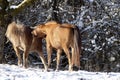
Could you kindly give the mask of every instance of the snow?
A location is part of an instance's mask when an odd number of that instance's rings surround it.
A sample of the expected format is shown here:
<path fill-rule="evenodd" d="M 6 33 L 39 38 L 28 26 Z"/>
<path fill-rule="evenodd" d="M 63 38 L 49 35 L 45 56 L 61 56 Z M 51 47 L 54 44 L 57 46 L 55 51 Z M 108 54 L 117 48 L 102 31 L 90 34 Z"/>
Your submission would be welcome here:
<path fill-rule="evenodd" d="M 11 5 L 10 8 L 11 9 L 15 9 L 19 7 L 15 5 Z"/>
<path fill-rule="evenodd" d="M 51 72 L 44 72 L 43 69 L 37 68 L 29 68 L 25 69 L 17 66 L 15 65 L 4 64 L 0 64 L 0 80 L 120 80 L 120 73 L 110 72 L 109 73 L 105 72 L 90 72 L 81 70 L 77 71 L 74 71 L 70 72 L 66 70 L 67 71 L 63 71 L 61 70 L 57 72 L 52 70 L 49 71 Z"/>
<path fill-rule="evenodd" d="M 93 2 L 95 0 L 88 0 L 89 2 Z"/>

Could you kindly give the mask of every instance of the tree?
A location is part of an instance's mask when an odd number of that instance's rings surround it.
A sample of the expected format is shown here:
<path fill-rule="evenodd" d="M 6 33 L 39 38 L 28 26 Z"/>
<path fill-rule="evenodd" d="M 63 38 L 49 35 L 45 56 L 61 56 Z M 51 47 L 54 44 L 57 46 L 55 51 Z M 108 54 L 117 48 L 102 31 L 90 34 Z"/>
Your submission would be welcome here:
<path fill-rule="evenodd" d="M 8 0 L 0 0 L 0 63 L 2 63 L 3 59 L 3 52 L 5 40 L 5 33 L 8 23 L 10 23 L 12 19 L 12 17 L 19 13 L 20 12 L 26 7 L 29 5 L 33 4 L 36 0 L 26 0 L 22 1 L 19 5 L 14 7 L 15 8 L 10 8 Z"/>

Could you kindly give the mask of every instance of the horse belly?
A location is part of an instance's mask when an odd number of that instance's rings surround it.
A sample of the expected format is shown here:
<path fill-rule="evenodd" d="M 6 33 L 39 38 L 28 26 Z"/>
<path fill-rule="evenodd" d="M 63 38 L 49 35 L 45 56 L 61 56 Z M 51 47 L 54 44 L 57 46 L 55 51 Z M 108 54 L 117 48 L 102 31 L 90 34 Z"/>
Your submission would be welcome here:
<path fill-rule="evenodd" d="M 62 44 L 61 46 L 62 43 L 62 39 L 64 37 L 60 37 L 62 36 L 59 34 L 62 34 L 58 31 L 59 29 L 58 27 L 54 32 L 52 36 L 50 42 L 51 40 L 52 47 L 53 47 L 57 49 L 58 49 L 62 48 Z M 57 33 L 57 34 L 56 35 L 56 33 Z"/>
<path fill-rule="evenodd" d="M 56 38 L 57 39 L 55 39 L 51 41 L 52 47 L 56 48 L 57 49 L 61 48 L 60 40 Z"/>

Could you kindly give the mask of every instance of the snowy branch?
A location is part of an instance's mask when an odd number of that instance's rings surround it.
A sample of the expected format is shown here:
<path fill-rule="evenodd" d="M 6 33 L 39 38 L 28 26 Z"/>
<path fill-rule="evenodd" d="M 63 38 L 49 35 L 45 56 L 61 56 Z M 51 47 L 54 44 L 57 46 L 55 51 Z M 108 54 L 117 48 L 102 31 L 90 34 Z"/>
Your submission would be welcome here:
<path fill-rule="evenodd" d="M 10 7 L 12 11 L 10 11 L 12 16 L 17 14 L 21 11 L 26 7 L 34 3 L 36 0 L 26 0 L 22 1 L 18 6 L 12 6 Z"/>

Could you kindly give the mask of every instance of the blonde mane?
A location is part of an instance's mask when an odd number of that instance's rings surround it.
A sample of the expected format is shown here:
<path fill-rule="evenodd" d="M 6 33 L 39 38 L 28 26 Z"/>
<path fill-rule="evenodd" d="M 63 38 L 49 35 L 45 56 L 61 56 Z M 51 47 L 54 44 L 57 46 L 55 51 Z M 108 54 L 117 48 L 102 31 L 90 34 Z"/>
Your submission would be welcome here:
<path fill-rule="evenodd" d="M 46 23 L 44 24 L 46 25 L 55 24 L 59 24 L 55 21 L 50 21 Z"/>
<path fill-rule="evenodd" d="M 66 23 L 61 24 L 62 27 L 65 27 L 68 28 L 66 27 L 71 28 L 75 28 L 75 25 L 70 24 Z"/>

